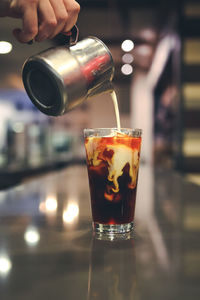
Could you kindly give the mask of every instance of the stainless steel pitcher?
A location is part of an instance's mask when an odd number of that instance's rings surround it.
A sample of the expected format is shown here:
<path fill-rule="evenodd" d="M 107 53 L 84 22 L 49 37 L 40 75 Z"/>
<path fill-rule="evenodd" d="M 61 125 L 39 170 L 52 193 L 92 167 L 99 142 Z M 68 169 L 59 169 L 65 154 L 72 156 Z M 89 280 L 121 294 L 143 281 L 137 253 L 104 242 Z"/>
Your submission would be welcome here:
<path fill-rule="evenodd" d="M 24 64 L 22 74 L 23 81 L 25 89 L 31 100 L 39 110 L 48 115 L 56 116 L 65 114 L 65 113 L 85 100 L 97 94 L 112 90 L 112 81 L 114 73 L 114 66 L 112 57 L 110 51 L 102 41 L 95 37 L 89 37 L 83 40 L 68 46 L 62 46 L 51 48 L 47 50 L 29 58 Z"/>

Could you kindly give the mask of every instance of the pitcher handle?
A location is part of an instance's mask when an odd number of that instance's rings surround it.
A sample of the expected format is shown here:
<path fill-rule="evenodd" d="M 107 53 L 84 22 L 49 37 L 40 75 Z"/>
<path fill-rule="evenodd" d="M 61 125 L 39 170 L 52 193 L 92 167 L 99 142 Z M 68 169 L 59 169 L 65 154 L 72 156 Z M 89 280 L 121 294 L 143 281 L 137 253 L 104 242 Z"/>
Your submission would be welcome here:
<path fill-rule="evenodd" d="M 74 25 L 72 29 L 68 32 L 60 33 L 66 37 L 65 43 L 67 46 L 71 46 L 76 44 L 78 40 L 79 34 L 79 30 L 77 26 L 78 25 Z M 30 40 L 27 44 L 31 45 L 33 44 L 33 40 Z"/>
<path fill-rule="evenodd" d="M 65 41 L 66 45 L 71 46 L 76 44 L 78 40 L 79 34 L 79 30 L 77 26 L 78 25 L 74 25 L 70 31 L 69 32 L 65 32 L 61 34 L 63 35 L 67 38 L 66 39 Z"/>

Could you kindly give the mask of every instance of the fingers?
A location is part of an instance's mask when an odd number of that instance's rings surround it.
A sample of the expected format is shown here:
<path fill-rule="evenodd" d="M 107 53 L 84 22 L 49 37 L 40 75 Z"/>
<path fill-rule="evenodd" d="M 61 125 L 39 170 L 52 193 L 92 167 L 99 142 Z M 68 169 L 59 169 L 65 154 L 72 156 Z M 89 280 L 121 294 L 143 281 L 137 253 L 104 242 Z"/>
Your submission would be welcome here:
<path fill-rule="evenodd" d="M 68 18 L 66 20 L 65 25 L 63 29 L 63 32 L 67 32 L 76 24 L 78 17 L 78 15 L 80 11 L 80 6 L 76 1 L 72 0 L 64 0 L 64 3 L 68 14 Z"/>
<path fill-rule="evenodd" d="M 52 38 L 58 34 L 58 33 L 62 31 L 65 26 L 66 22 L 68 19 L 68 13 L 64 4 L 63 0 L 50 0 L 51 5 L 54 11 L 55 17 L 56 17 L 57 25 L 50 35 L 49 37 Z"/>
<path fill-rule="evenodd" d="M 70 30 L 76 23 L 80 9 L 80 7 L 78 3 L 74 0 L 43 0 L 39 1 L 40 23 L 38 35 L 36 38 L 37 41 L 41 41 L 47 38 L 52 38 L 56 36 L 59 32 L 66 32 Z M 50 13 L 50 5 L 53 10 L 54 16 L 54 18 L 52 14 L 52 10 Z M 48 13 L 47 10 L 47 5 L 48 7 Z"/>
<path fill-rule="evenodd" d="M 38 30 L 38 34 L 35 39 L 36 41 L 40 42 L 50 37 L 57 27 L 57 19 L 53 8 L 49 0 L 43 0 L 39 1 L 38 9 L 39 25 Z M 61 1 L 57 0 L 59 4 L 59 2 Z"/>
<path fill-rule="evenodd" d="M 24 7 L 24 11 L 22 13 L 23 24 L 23 28 L 21 29 L 18 28 L 13 30 L 13 33 L 17 40 L 23 43 L 25 43 L 33 39 L 34 39 L 38 32 L 38 24 L 37 7 L 36 2 L 35 4 L 34 1 L 31 4 Z"/>
<path fill-rule="evenodd" d="M 60 32 L 67 32 L 76 24 L 80 8 L 79 4 L 74 0 L 15 0 L 12 6 L 11 12 L 13 17 L 21 17 L 23 21 L 23 29 L 16 29 L 12 32 L 19 41 L 24 43 L 34 39 L 39 42 L 49 38 L 53 38 L 55 36 Z"/>

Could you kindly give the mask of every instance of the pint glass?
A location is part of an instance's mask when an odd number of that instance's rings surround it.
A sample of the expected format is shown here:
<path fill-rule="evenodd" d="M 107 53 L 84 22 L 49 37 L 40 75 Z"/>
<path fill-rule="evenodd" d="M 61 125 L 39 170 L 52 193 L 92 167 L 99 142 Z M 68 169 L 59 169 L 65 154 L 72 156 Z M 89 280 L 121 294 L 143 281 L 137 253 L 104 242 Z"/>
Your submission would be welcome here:
<path fill-rule="evenodd" d="M 121 128 L 120 130 L 116 128 L 100 128 L 98 129 L 85 129 L 84 132 L 85 141 L 86 157 L 88 172 L 90 192 L 93 224 L 94 231 L 96 232 L 108 234 L 114 234 L 130 232 L 133 228 L 134 214 L 135 210 L 138 175 L 142 132 L 140 129 L 131 129 Z"/>

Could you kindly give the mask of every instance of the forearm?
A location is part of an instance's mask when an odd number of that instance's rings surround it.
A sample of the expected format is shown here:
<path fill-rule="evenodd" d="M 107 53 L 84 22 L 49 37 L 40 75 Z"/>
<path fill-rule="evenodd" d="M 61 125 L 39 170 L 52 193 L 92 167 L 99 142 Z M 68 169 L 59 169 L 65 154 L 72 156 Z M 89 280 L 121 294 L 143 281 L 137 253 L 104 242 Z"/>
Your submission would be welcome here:
<path fill-rule="evenodd" d="M 0 0 L 0 17 L 4 17 L 9 15 L 10 5 L 10 4 L 12 0 Z"/>

